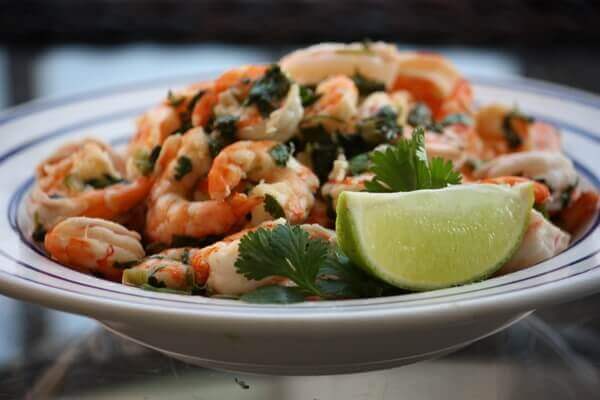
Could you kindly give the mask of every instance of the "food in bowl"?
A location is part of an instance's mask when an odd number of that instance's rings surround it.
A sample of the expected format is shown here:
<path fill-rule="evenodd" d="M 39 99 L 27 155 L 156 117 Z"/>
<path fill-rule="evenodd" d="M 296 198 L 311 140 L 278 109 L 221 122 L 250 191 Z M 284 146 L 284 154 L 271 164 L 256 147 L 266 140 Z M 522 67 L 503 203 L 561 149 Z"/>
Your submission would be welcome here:
<path fill-rule="evenodd" d="M 31 235 L 53 259 L 70 268 L 135 287 L 178 294 L 228 297 L 256 303 L 282 303 L 383 296 L 464 284 L 530 267 L 567 249 L 572 235 L 598 211 L 598 194 L 582 186 L 572 162 L 563 154 L 558 130 L 516 108 L 495 104 L 474 108 L 471 84 L 444 58 L 436 54 L 400 51 L 389 43 L 366 43 L 322 44 L 295 51 L 274 64 L 242 66 L 225 72 L 218 78 L 168 92 L 164 101 L 140 116 L 137 129 L 123 154 L 100 140 L 88 138 L 62 146 L 39 164 L 27 207 L 35 226 Z"/>

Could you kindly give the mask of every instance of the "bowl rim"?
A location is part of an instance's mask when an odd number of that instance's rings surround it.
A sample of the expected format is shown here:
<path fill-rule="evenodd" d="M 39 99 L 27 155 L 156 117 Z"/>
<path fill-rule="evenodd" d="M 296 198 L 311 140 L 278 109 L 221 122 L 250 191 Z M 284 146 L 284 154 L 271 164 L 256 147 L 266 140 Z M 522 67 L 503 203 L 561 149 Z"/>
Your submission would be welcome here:
<path fill-rule="evenodd" d="M 195 303 L 194 307 L 182 308 L 169 307 L 162 297 L 157 299 L 157 304 L 150 305 L 67 291 L 63 288 L 43 286 L 37 281 L 30 282 L 21 276 L 11 274 L 0 267 L 0 289 L 10 296 L 64 310 L 104 319 L 128 319 L 132 313 L 158 320 L 174 322 L 200 318 L 219 320 L 229 320 L 235 318 L 242 322 L 261 320 L 276 323 L 286 321 L 350 322 L 359 317 L 367 321 L 385 319 L 392 316 L 399 318 L 408 323 L 427 320 L 450 321 L 460 314 L 474 317 L 492 312 L 509 312 L 530 310 L 540 305 L 557 302 L 569 297 L 587 294 L 600 289 L 600 265 L 595 265 L 581 273 L 513 291 L 485 294 L 490 288 L 477 288 L 482 283 L 474 283 L 466 286 L 483 292 L 483 296 L 462 299 L 453 297 L 460 296 L 465 292 L 439 296 L 441 300 L 428 304 L 415 304 L 413 299 L 398 301 L 408 295 L 386 297 L 394 307 L 381 307 L 381 301 L 366 299 L 310 302 L 293 305 L 257 305 L 224 300 L 214 300 L 209 303 Z M 46 98 L 17 106 L 0 113 L 0 127 L 8 122 L 65 105 L 146 89 L 151 86 L 188 82 L 209 76 L 210 71 L 205 71 L 200 74 L 183 75 L 147 82 L 140 82 L 75 94 L 67 97 Z M 556 97 L 600 111 L 600 96 L 557 84 L 517 77 L 501 78 L 477 77 L 468 76 L 473 83 L 502 87 L 509 89 L 517 87 L 544 96 Z M 600 143 L 600 135 L 569 125 L 568 130 L 579 131 L 583 136 Z M 585 237 L 597 233 L 600 216 L 596 215 L 595 220 Z M 585 174 L 599 187 L 597 174 L 584 170 Z M 2 254 L 2 258 L 14 263 L 23 264 L 20 260 Z M 597 258 L 600 249 L 595 249 L 585 257 Z M 554 122 L 564 126 L 565 122 L 549 121 Z M 358 304 L 363 307 L 349 307 Z"/>

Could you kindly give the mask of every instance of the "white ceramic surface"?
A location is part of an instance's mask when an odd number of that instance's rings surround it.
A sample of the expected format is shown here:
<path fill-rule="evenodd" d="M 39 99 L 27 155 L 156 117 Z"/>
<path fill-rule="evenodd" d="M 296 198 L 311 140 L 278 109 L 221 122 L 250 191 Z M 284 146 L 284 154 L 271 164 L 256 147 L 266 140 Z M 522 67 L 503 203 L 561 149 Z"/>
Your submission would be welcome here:
<path fill-rule="evenodd" d="M 148 292 L 106 281 L 70 270 L 47 259 L 27 236 L 31 225 L 24 209 L 24 199 L 32 183 L 34 165 L 65 140 L 93 135 L 122 145 L 133 132 L 135 116 L 163 98 L 167 90 L 208 76 L 188 76 L 58 99 L 34 102 L 0 114 L 0 136 L 3 140 L 0 157 L 0 291 L 9 296 L 98 319 L 110 329 L 126 337 L 190 362 L 217 368 L 262 373 L 308 375 L 351 372 L 390 367 L 444 354 L 510 325 L 537 307 L 569 300 L 600 290 L 600 233 L 597 216 L 564 253 L 524 271 L 456 288 L 377 299 L 306 303 L 283 306 L 246 304 L 233 301 Z M 564 134 L 564 146 L 586 184 L 600 187 L 600 97 L 554 85 L 526 80 L 496 80 L 474 79 L 477 102 L 499 101 L 510 104 L 517 102 L 523 111 L 559 126 Z"/>

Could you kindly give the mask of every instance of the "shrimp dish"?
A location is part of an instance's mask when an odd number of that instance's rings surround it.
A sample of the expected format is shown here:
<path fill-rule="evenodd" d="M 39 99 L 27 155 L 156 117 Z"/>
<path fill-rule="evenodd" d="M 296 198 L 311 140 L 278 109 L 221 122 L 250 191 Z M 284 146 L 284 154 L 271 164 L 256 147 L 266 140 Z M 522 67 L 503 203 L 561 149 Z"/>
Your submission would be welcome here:
<path fill-rule="evenodd" d="M 26 206 L 32 222 L 31 236 L 50 258 L 68 268 L 133 287 L 179 295 L 221 297 L 259 303 L 335 300 L 405 294 L 411 290 L 361 268 L 353 252 L 342 251 L 339 215 L 346 192 L 404 192 L 473 186 L 513 188 L 526 185 L 532 192 L 519 245 L 485 279 L 526 269 L 561 253 L 599 211 L 598 192 L 580 179 L 572 161 L 562 152 L 561 133 L 549 123 L 532 118 L 525 110 L 497 103 L 475 107 L 472 85 L 447 59 L 437 54 L 404 51 L 384 42 L 347 43 L 323 43 L 294 51 L 271 65 L 244 65 L 224 72 L 215 79 L 169 90 L 162 102 L 140 116 L 129 144 L 118 150 L 98 139 L 86 138 L 63 145 L 39 163 Z"/>

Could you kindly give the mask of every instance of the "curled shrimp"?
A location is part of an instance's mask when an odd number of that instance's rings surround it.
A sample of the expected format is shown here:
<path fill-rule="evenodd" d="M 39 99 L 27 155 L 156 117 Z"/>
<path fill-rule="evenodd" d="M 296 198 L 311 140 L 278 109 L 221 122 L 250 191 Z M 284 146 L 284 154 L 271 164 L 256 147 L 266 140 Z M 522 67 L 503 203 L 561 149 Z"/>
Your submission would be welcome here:
<path fill-rule="evenodd" d="M 515 151 L 548 151 L 561 152 L 561 138 L 557 129 L 547 123 L 535 121 L 524 115 L 517 113 L 513 110 L 499 104 L 491 104 L 478 110 L 475 116 L 476 130 L 486 146 L 487 154 L 485 158 L 489 158 Z"/>
<path fill-rule="evenodd" d="M 28 210 L 40 228 L 48 230 L 65 218 L 79 216 L 109 219 L 114 219 L 134 208 L 142 202 L 152 186 L 152 178 L 140 177 L 128 182 L 124 178 L 124 162 L 105 144 L 95 139 L 86 139 L 79 142 L 70 143 L 60 148 L 37 167 L 36 182 L 28 200 Z"/>
<path fill-rule="evenodd" d="M 511 258 L 495 275 L 501 275 L 513 272 L 527 268 L 550 258 L 562 252 L 568 247 L 570 240 L 570 235 L 558 228 L 545 218 L 542 214 L 535 210 L 531 210 L 528 226 L 520 246 L 516 252 Z"/>
<path fill-rule="evenodd" d="M 205 177 L 211 165 L 208 137 L 201 128 L 194 128 L 182 136 L 172 136 L 165 142 L 163 151 L 156 165 L 161 174 L 152 189 L 148 201 L 148 211 L 146 221 L 146 235 L 150 241 L 170 244 L 177 235 L 199 239 L 209 236 L 225 234 L 239 223 L 257 201 L 252 202 L 243 194 L 237 194 L 226 200 L 210 200 L 207 195 L 197 201 L 191 200 L 195 190 Z"/>
<path fill-rule="evenodd" d="M 587 190 L 575 194 L 569 203 L 561 212 L 558 217 L 558 224 L 568 232 L 575 233 L 589 221 L 590 221 L 597 212 L 600 206 L 600 199 L 598 193 Z"/>
<path fill-rule="evenodd" d="M 163 103 L 151 109 L 138 118 L 136 132 L 129 144 L 127 150 L 127 176 L 131 179 L 142 175 L 147 176 L 153 173 L 153 164 L 164 141 L 171 135 L 176 132 L 182 133 L 191 127 L 191 111 L 195 105 L 214 85 L 211 81 L 195 83 L 183 89 L 168 93 L 167 97 Z"/>
<path fill-rule="evenodd" d="M 354 82 L 349 77 L 342 75 L 335 75 L 319 83 L 316 89 L 317 96 L 320 96 L 316 102 L 306 109 L 303 122 L 303 126 L 322 125 L 329 133 L 334 133 L 351 134 L 355 133 L 355 120 L 357 116 L 359 95 L 358 90 Z"/>
<path fill-rule="evenodd" d="M 530 179 L 516 176 L 503 176 L 499 177 L 482 179 L 480 182 L 483 183 L 503 185 L 514 186 L 523 183 L 532 182 L 534 189 L 534 200 L 535 204 L 541 205 L 546 203 L 550 198 L 551 194 L 547 186 L 539 182 L 534 181 Z"/>
<path fill-rule="evenodd" d="M 299 86 L 291 81 L 280 71 L 278 66 L 255 66 L 251 65 L 229 70 L 215 80 L 214 87 L 205 94 L 197 103 L 192 112 L 192 121 L 195 126 L 207 127 L 210 121 L 217 121 L 222 117 L 235 118 L 235 129 L 236 137 L 240 139 L 261 140 L 266 139 L 270 140 L 287 141 L 296 133 L 298 125 L 303 115 L 303 109 Z M 274 109 L 266 115 L 254 104 L 246 104 L 254 84 L 263 79 L 267 79 L 274 76 L 278 78 L 281 85 L 287 84 L 289 88 L 285 94 L 272 105 Z"/>
<path fill-rule="evenodd" d="M 334 43 L 324 43 L 297 50 L 283 57 L 280 62 L 281 68 L 300 84 L 316 84 L 334 75 L 344 75 L 349 76 L 359 73 L 370 79 L 380 81 L 389 86 L 395 75 L 400 54 L 395 46 L 381 42 L 371 43 L 352 43 L 348 44 Z"/>
<path fill-rule="evenodd" d="M 404 54 L 398 60 L 396 74 L 389 91 L 405 90 L 411 93 L 415 100 L 426 103 L 432 111 L 434 118 L 439 120 L 448 115 L 455 113 L 469 113 L 472 107 L 473 99 L 473 93 L 470 83 L 462 77 L 450 61 L 438 54 L 418 52 Z"/>
<path fill-rule="evenodd" d="M 503 176 L 520 176 L 540 182 L 547 186 L 551 194 L 546 204 L 549 213 L 556 213 L 565 207 L 564 198 L 577 187 L 578 177 L 572 162 L 559 152 L 529 151 L 508 154 L 500 156 L 486 163 L 474 172 L 475 177 L 480 179 L 489 178 L 495 178 Z"/>
<path fill-rule="evenodd" d="M 131 231 L 116 223 L 102 219 L 82 217 L 72 217 L 64 220 L 58 224 L 45 236 L 44 245 L 52 258 L 65 265 L 80 271 L 95 274 L 114 281 L 120 281 L 124 266 L 144 258 L 144 250 L 141 244 L 141 237 L 137 232 Z"/>
<path fill-rule="evenodd" d="M 366 181 L 369 181 L 373 178 L 374 174 L 368 172 L 358 175 L 345 177 L 340 180 L 329 181 L 322 186 L 321 191 L 322 196 L 327 199 L 331 199 L 333 208 L 337 208 L 337 201 L 341 193 L 345 191 L 360 191 L 364 190 Z"/>
<path fill-rule="evenodd" d="M 191 261 L 193 257 L 200 249 L 188 248 L 172 248 L 148 257 L 142 260 L 134 266 L 124 271 L 122 279 L 123 284 L 131 286 L 137 286 L 152 287 L 158 289 L 164 288 L 172 290 L 181 291 L 189 293 L 196 288 L 202 287 L 205 283 L 209 273 L 208 269 L 198 268 L 194 268 Z"/>
<path fill-rule="evenodd" d="M 273 152 L 276 147 L 282 145 L 272 141 L 239 141 L 224 148 L 215 159 L 208 175 L 208 193 L 212 199 L 221 201 L 228 198 L 243 181 L 257 184 L 249 193 L 250 197 L 256 197 L 263 198 L 269 195 L 273 197 L 281 207 L 286 217 L 290 222 L 297 223 L 304 221 L 307 217 L 314 202 L 314 195 L 319 185 L 318 179 L 310 169 L 302 165 L 291 155 L 284 161 L 285 165 L 281 165 L 282 160 L 276 161 Z M 252 210 L 252 223 L 256 224 L 272 217 L 265 209 L 262 202 Z"/>

